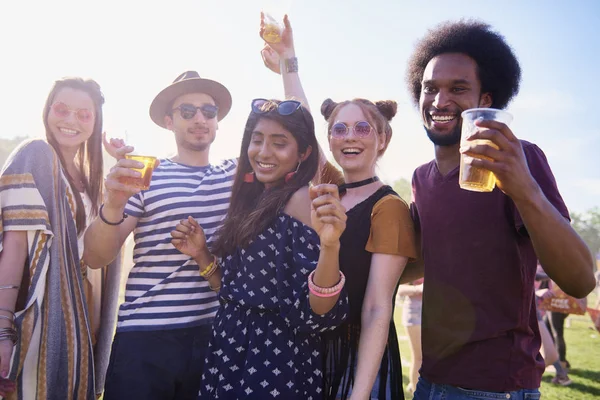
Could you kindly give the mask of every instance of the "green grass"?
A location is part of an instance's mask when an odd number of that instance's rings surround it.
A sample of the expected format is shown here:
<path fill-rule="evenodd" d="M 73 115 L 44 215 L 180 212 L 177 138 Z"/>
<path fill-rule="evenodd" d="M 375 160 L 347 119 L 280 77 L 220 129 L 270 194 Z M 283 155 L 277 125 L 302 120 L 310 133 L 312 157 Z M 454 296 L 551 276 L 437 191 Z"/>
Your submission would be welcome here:
<path fill-rule="evenodd" d="M 567 358 L 571 365 L 569 376 L 573 382 L 570 386 L 564 387 L 552 384 L 551 380 L 555 374 L 547 371 L 542 378 L 541 390 L 543 400 L 583 400 L 600 399 L 600 333 L 594 329 L 592 322 L 588 314 L 583 315 L 571 315 L 566 321 L 570 320 L 570 328 L 565 323 L 565 338 L 567 346 Z M 406 333 L 400 322 L 401 307 L 396 307 L 395 318 L 399 336 L 400 349 L 403 361 L 410 358 L 410 350 Z M 408 366 L 403 362 L 403 380 L 405 388 L 408 382 Z M 588 299 L 588 306 L 594 306 L 596 301 L 595 296 L 591 295 Z M 412 399 L 411 395 L 405 391 L 406 399 Z"/>

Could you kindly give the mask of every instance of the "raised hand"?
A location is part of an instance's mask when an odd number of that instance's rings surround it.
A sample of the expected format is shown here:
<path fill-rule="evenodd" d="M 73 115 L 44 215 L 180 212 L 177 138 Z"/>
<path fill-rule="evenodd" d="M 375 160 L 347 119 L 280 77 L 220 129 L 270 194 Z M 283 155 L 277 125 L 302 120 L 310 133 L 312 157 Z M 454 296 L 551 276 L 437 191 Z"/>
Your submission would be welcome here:
<path fill-rule="evenodd" d="M 172 238 L 171 242 L 176 249 L 185 254 L 195 259 L 199 257 L 204 252 L 206 252 L 206 237 L 202 228 L 192 216 L 188 216 L 187 220 L 182 220 L 171 233 Z"/>
<path fill-rule="evenodd" d="M 341 204 L 337 185 L 331 184 L 319 184 L 321 185 L 311 186 L 309 190 L 310 197 L 312 201 L 311 206 L 311 224 L 320 237 L 321 246 L 334 246 L 339 245 L 339 239 L 345 229 L 347 217 L 345 207 Z"/>
<path fill-rule="evenodd" d="M 131 196 L 140 192 L 140 189 L 132 184 L 128 183 L 126 178 L 141 178 L 141 173 L 133 168 L 140 169 L 144 167 L 143 163 L 125 158 L 126 155 L 134 150 L 132 146 L 125 146 L 114 149 L 114 156 L 118 161 L 110 170 L 105 180 L 106 195 L 105 204 L 108 207 L 112 207 L 116 209 L 124 208 L 128 200 Z"/>
<path fill-rule="evenodd" d="M 287 56 L 293 56 L 294 50 L 294 46 L 293 33 L 292 28 L 287 15 L 285 15 L 283 21 L 284 25 L 283 29 L 281 33 L 281 41 L 277 43 L 269 43 L 268 45 L 280 56 L 286 55 Z M 263 38 L 265 30 L 265 17 L 263 13 L 261 13 L 261 19 L 259 35 Z"/>
<path fill-rule="evenodd" d="M 497 180 L 497 186 L 507 195 L 515 201 L 525 200 L 530 197 L 531 193 L 537 191 L 539 187 L 531 174 L 520 142 L 506 124 L 491 120 L 482 120 L 475 123 L 480 129 L 468 139 L 467 144 L 461 147 L 460 152 L 475 158 L 469 159 L 471 166 L 484 168 L 493 172 Z M 483 144 L 478 145 L 472 141 L 478 139 L 487 139 L 493 142 L 499 149 Z M 478 158 L 482 156 L 488 157 L 490 159 Z"/>

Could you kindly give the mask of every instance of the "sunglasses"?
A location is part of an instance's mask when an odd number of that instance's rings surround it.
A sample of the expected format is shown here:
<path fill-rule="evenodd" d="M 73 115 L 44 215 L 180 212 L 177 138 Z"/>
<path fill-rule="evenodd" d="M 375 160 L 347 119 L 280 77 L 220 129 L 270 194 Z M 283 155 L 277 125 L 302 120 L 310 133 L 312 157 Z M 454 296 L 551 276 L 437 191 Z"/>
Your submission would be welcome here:
<path fill-rule="evenodd" d="M 356 136 L 360 138 L 365 138 L 369 136 L 373 130 L 372 126 L 366 121 L 357 121 L 352 127 L 347 126 L 345 123 L 341 122 L 336 123 L 332 126 L 331 130 L 331 134 L 333 138 L 340 139 L 344 138 L 349 134 L 350 128 L 352 128 Z"/>
<path fill-rule="evenodd" d="M 218 106 L 210 104 L 205 104 L 199 107 L 197 107 L 191 104 L 184 103 L 173 109 L 171 111 L 179 110 L 180 114 L 183 119 L 188 120 L 193 119 L 199 110 L 206 119 L 212 119 L 216 117 L 218 112 Z"/>
<path fill-rule="evenodd" d="M 77 109 L 73 109 L 69 108 L 66 104 L 61 102 L 57 102 L 52 105 L 52 109 L 55 115 L 60 118 L 68 118 L 71 113 L 75 113 L 77 119 L 82 123 L 88 123 L 92 120 L 93 112 L 86 108 Z"/>
<path fill-rule="evenodd" d="M 287 100 L 283 101 L 278 104 L 270 100 L 260 98 L 252 100 L 251 105 L 252 112 L 259 114 L 264 114 L 274 109 L 277 109 L 278 114 L 284 116 L 291 115 L 301 107 L 301 103 L 299 101 L 291 100 Z"/>

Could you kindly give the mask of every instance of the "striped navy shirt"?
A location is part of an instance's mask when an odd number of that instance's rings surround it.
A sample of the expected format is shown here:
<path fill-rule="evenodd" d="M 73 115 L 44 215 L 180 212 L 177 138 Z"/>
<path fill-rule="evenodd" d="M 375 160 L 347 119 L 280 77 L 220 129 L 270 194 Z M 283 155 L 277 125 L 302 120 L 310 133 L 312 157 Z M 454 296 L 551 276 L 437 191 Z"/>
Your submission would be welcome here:
<path fill-rule="evenodd" d="M 133 255 L 134 265 L 128 276 L 125 292 L 125 299 L 119 310 L 117 332 L 149 330 L 177 329 L 212 323 L 219 305 L 216 294 L 208 286 L 208 282 L 200 277 L 198 264 L 188 256 L 181 253 L 172 245 L 170 233 L 180 221 L 191 215 L 202 227 L 209 243 L 213 240 L 214 233 L 221 225 L 228 209 L 233 181 L 237 165 L 237 160 L 227 160 L 218 165 L 195 167 L 180 164 L 165 158 L 154 172 L 149 189 L 131 197 L 126 207 L 126 214 L 139 218 L 134 234 L 135 245 Z"/>

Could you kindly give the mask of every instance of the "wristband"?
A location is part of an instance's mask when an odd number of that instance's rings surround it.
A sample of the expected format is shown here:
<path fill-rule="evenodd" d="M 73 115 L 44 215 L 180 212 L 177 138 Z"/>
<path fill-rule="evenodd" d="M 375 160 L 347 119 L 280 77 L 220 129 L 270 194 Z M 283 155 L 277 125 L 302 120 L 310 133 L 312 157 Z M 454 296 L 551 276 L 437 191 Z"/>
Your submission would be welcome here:
<path fill-rule="evenodd" d="M 123 216 L 121 220 L 115 223 L 116 222 L 111 222 L 106 219 L 103 215 L 103 209 L 104 205 L 103 203 L 100 207 L 99 212 L 99 216 L 102 221 L 106 224 L 108 225 L 115 226 L 119 225 L 124 222 L 125 218 L 129 217 L 128 216 L 127 214 L 123 213 Z"/>

